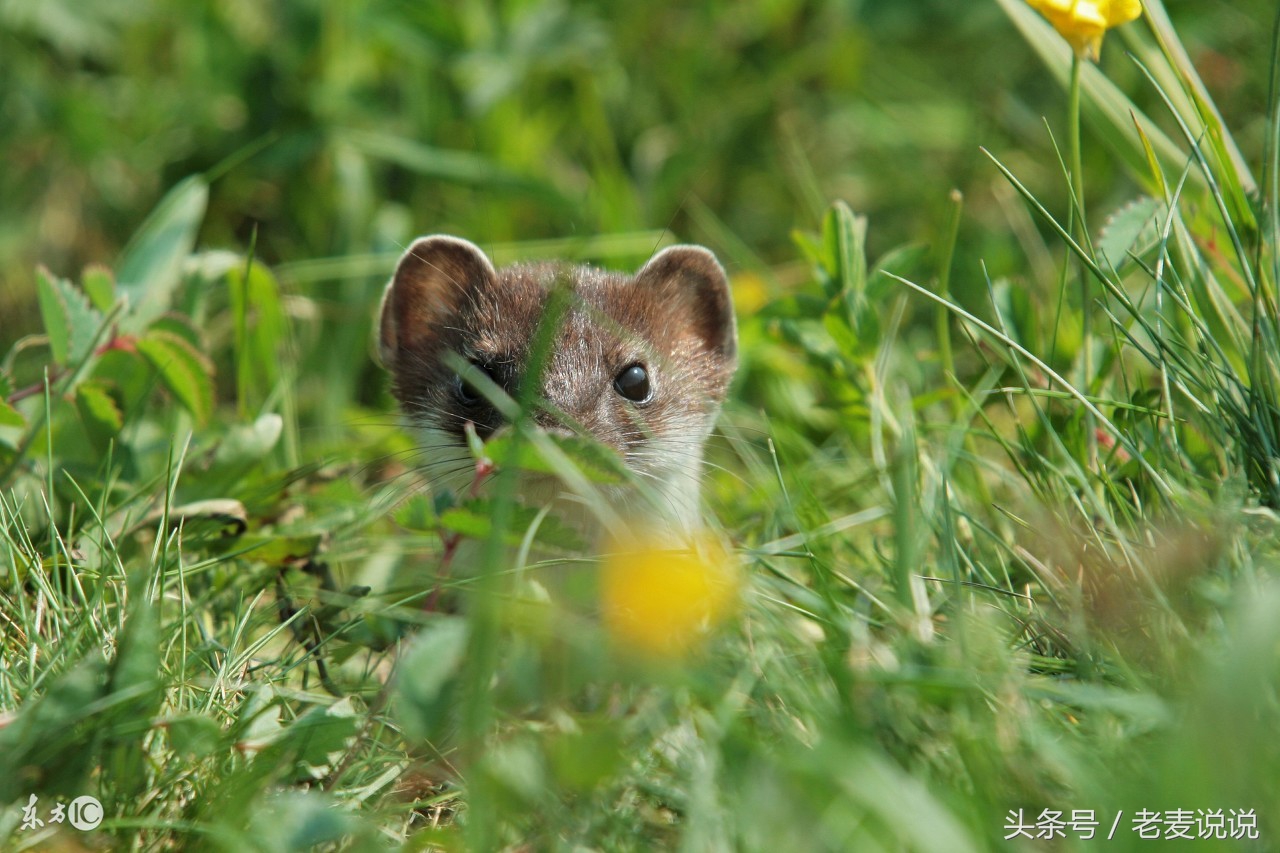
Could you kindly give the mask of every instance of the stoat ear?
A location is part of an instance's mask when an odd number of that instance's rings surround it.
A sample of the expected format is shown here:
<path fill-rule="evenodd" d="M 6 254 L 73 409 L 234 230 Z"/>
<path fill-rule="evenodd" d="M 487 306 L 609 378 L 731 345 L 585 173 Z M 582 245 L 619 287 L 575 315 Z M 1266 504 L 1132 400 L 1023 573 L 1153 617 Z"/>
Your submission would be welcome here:
<path fill-rule="evenodd" d="M 492 263 L 480 249 L 469 241 L 445 235 L 436 235 L 417 239 L 401 258 L 383 296 L 379 325 L 379 355 L 385 367 L 394 367 L 399 353 L 405 351 L 422 351 L 430 346 L 469 293 L 492 282 L 497 277 Z"/>
<path fill-rule="evenodd" d="M 736 358 L 737 343 L 736 326 L 729 284 L 725 272 L 711 251 L 697 245 L 675 245 L 658 252 L 635 276 L 637 286 L 652 288 L 664 303 L 673 309 L 673 322 L 688 326 L 708 352 L 731 364 Z"/>

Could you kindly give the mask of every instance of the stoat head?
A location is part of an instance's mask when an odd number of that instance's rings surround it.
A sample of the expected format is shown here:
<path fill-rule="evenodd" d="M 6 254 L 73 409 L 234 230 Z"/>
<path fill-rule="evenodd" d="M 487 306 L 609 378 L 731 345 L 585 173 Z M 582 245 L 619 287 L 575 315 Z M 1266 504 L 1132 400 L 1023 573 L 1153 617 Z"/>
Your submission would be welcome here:
<path fill-rule="evenodd" d="M 467 476 L 466 427 L 469 422 L 483 439 L 504 425 L 504 418 L 474 378 L 480 374 L 517 399 L 533 354 L 531 349 L 553 289 L 559 285 L 569 293 L 538 381 L 534 421 L 548 430 L 581 432 L 615 449 L 634 472 L 696 511 L 696 486 L 702 448 L 736 366 L 736 329 L 727 277 L 712 253 L 698 246 L 674 246 L 661 251 L 632 276 L 589 267 L 554 263 L 518 264 L 498 270 L 475 244 L 446 235 L 418 239 L 402 257 L 384 295 L 379 326 L 379 353 L 392 375 L 393 391 L 410 421 L 421 430 L 427 471 L 434 481 L 455 476 L 454 486 Z"/>

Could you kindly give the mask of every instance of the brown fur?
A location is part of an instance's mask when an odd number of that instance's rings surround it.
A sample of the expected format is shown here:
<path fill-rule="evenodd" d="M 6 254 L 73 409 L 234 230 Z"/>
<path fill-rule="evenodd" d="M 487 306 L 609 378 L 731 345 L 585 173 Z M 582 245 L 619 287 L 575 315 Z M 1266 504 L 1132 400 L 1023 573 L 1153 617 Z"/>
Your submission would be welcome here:
<path fill-rule="evenodd" d="M 380 323 L 380 351 L 393 379 L 393 392 L 412 422 L 465 445 L 464 426 L 470 420 L 483 438 L 503 424 L 501 414 L 478 393 L 466 388 L 460 395 L 458 373 L 446 363 L 445 353 L 450 351 L 479 366 L 510 396 L 517 397 L 530 356 L 530 348 L 553 286 L 562 282 L 573 294 L 540 381 L 536 419 L 542 427 L 579 429 L 617 450 L 636 468 L 655 442 L 681 448 L 688 464 L 700 464 L 701 448 L 736 367 L 736 331 L 727 279 L 712 253 L 697 246 L 676 246 L 659 253 L 633 277 L 589 267 L 554 263 L 518 264 L 497 271 L 477 246 L 456 238 L 437 236 L 419 239 L 402 258 L 384 297 Z M 647 369 L 652 391 L 650 400 L 634 403 L 615 391 L 613 383 L 620 371 L 637 362 Z"/>

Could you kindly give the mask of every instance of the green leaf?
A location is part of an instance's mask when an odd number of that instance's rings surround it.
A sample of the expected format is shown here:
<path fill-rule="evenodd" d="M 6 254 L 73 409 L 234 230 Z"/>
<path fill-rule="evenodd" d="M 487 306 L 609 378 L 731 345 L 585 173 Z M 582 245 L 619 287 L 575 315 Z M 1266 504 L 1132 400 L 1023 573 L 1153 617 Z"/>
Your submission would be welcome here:
<path fill-rule="evenodd" d="M 86 267 L 81 276 L 81 284 L 91 303 L 96 309 L 104 313 L 110 311 L 114 307 L 116 298 L 114 277 L 109 269 L 101 265 L 94 264 Z"/>
<path fill-rule="evenodd" d="M 849 318 L 837 303 L 822 319 L 822 325 L 841 352 L 855 359 L 861 359 L 874 349 L 868 346 L 868 329 L 864 327 L 863 334 L 856 334 L 849 323 Z"/>
<path fill-rule="evenodd" d="M 468 501 L 464 506 L 448 508 L 439 515 L 439 524 L 446 530 L 474 540 L 482 541 L 490 537 L 493 528 L 491 508 L 487 500 Z M 556 545 L 571 551 L 583 549 L 584 545 L 577 533 L 552 514 L 545 517 L 539 523 L 536 536 L 537 542 Z M 513 517 L 505 532 L 504 540 L 509 546 L 516 547 L 521 545 L 526 530 L 537 521 L 540 510 L 522 505 L 517 505 L 512 508 Z"/>
<path fill-rule="evenodd" d="M 138 331 L 169 308 L 175 288 L 181 281 L 184 262 L 194 247 L 198 230 L 206 210 L 208 198 L 208 185 L 201 175 L 193 175 L 178 183 L 161 201 L 129 243 L 117 267 L 118 291 L 128 299 L 131 309 L 123 323 L 129 330 Z"/>
<path fill-rule="evenodd" d="M 1130 202 L 1112 214 L 1102 228 L 1096 248 L 1099 257 L 1104 258 L 1111 267 L 1118 270 L 1128 260 L 1131 252 L 1137 253 L 1159 238 L 1159 221 L 1165 210 L 1164 204 L 1154 198 L 1144 196 Z"/>
<path fill-rule="evenodd" d="M 170 744 L 179 755 L 200 759 L 212 754 L 219 749 L 222 739 L 222 729 L 218 722 L 209 717 L 197 715 L 184 715 L 163 720 L 161 725 L 168 731 Z"/>
<path fill-rule="evenodd" d="M 100 381 L 89 380 L 81 382 L 75 388 L 75 403 L 82 423 L 93 445 L 98 448 L 105 447 L 108 441 L 119 433 L 123 426 L 124 419 L 108 384 Z"/>
<path fill-rule="evenodd" d="M 263 685 L 253 694 L 236 722 L 237 746 L 241 751 L 249 753 L 259 752 L 277 741 L 284 734 L 284 727 L 280 724 L 281 708 L 276 702 L 276 695 L 269 685 Z"/>
<path fill-rule="evenodd" d="M 232 311 L 235 322 L 235 350 L 237 374 L 237 395 L 242 412 L 259 408 L 265 395 L 271 394 L 279 380 L 282 348 L 286 345 L 288 329 L 276 278 L 263 264 L 255 262 L 249 266 L 247 280 L 244 268 L 230 270 L 227 277 Z"/>
<path fill-rule="evenodd" d="M 333 798 L 311 791 L 285 790 L 254 799 L 253 810 L 247 826 L 247 837 L 252 837 L 254 849 L 276 853 L 321 849 L 377 850 L 385 846 L 373 843 L 360 829 L 359 818 L 342 803 L 336 802 Z"/>
<path fill-rule="evenodd" d="M 168 508 L 158 507 L 144 517 L 142 524 L 152 527 L 167 519 L 170 530 L 182 526 L 186 541 L 207 539 L 233 541 L 244 534 L 248 527 L 248 517 L 244 506 L 238 499 L 214 498 L 197 501 Z"/>
<path fill-rule="evenodd" d="M 130 600 L 130 607 L 115 659 L 111 664 L 108 688 L 111 692 L 144 693 L 153 693 L 152 702 L 157 707 L 160 701 L 158 676 L 160 663 L 158 619 L 155 606 L 145 597 Z"/>
<path fill-rule="evenodd" d="M 589 481 L 599 483 L 615 483 L 623 481 L 626 476 L 625 465 L 617 453 L 603 444 L 586 438 L 552 436 L 554 443 L 560 447 Z M 509 467 L 528 472 L 554 475 L 560 471 L 560 467 L 554 464 L 527 441 L 515 442 L 513 435 L 506 433 L 483 443 L 483 455 L 500 468 Z"/>
<path fill-rule="evenodd" d="M 0 427 L 12 427 L 21 428 L 25 426 L 25 420 L 21 413 L 14 408 L 4 399 L 0 399 Z"/>
<path fill-rule="evenodd" d="M 874 262 L 867 284 L 867 297 L 869 302 L 873 303 L 897 289 L 897 284 L 888 274 L 907 277 L 917 268 L 923 264 L 930 250 L 927 244 L 914 242 L 903 244 L 891 249 Z"/>
<path fill-rule="evenodd" d="M 66 365 L 78 362 L 88 354 L 102 324 L 102 315 L 90 304 L 84 293 L 68 280 L 53 276 L 47 269 L 41 268 L 37 271 L 38 299 L 55 364 Z"/>
<path fill-rule="evenodd" d="M 587 721 L 587 725 L 579 730 L 557 733 L 548 743 L 548 763 L 558 782 L 574 791 L 587 794 L 595 790 L 623 767 L 628 759 L 625 743 L 620 731 L 613 727 Z"/>
<path fill-rule="evenodd" d="M 15 718 L 0 729 L 0 801 L 13 802 L 29 793 L 32 783 L 37 780 L 42 790 L 65 791 L 83 790 L 95 758 L 93 751 L 85 748 L 83 726 L 99 709 L 108 665 L 100 653 L 92 653 L 52 680 L 41 695 L 22 706 Z M 39 773 L 34 779 L 29 774 L 34 768 Z"/>
<path fill-rule="evenodd" d="M 214 406 L 213 366 L 208 359 L 183 338 L 164 330 L 151 330 L 136 342 L 137 351 L 158 371 L 163 382 L 183 407 L 189 411 L 198 423 L 204 424 L 211 414 Z"/>
<path fill-rule="evenodd" d="M 354 708 L 349 696 L 324 707 L 313 707 L 287 727 L 283 736 L 277 744 L 279 748 L 296 750 L 296 759 L 301 776 L 321 779 L 328 771 L 329 766 L 340 760 L 349 739 L 355 735 L 361 721 Z"/>
<path fill-rule="evenodd" d="M 149 330 L 166 332 L 186 340 L 190 345 L 198 350 L 203 350 L 204 344 L 200 332 L 186 315 L 175 313 L 167 313 L 151 323 Z"/>
<path fill-rule="evenodd" d="M 804 259 L 814 266 L 819 266 L 824 263 L 823 242 L 812 234 L 797 229 L 791 232 L 792 241 L 799 250 Z"/>
<path fill-rule="evenodd" d="M 848 356 L 858 359 L 864 358 L 874 351 L 880 337 L 879 319 L 867 296 L 868 274 L 866 254 L 866 217 L 857 216 L 842 202 L 835 202 L 825 218 L 823 230 L 825 255 L 824 265 L 828 276 L 826 288 L 833 301 L 827 307 L 824 324 L 841 350 Z"/>
<path fill-rule="evenodd" d="M 11 427 L 22 428 L 25 424 L 25 418 L 6 400 L 13 392 L 12 381 L 4 371 L 0 369 L 0 427 Z"/>
<path fill-rule="evenodd" d="M 276 566 L 290 565 L 313 557 L 319 552 L 322 539 L 321 534 L 307 534 L 295 536 L 246 536 L 235 543 L 235 551 L 246 558 Z"/>
<path fill-rule="evenodd" d="M 237 467 L 257 465 L 273 450 L 282 435 L 284 422 L 280 415 L 273 413 L 266 413 L 257 418 L 252 424 L 238 424 L 232 427 L 217 448 L 214 459 L 219 466 Z"/>
<path fill-rule="evenodd" d="M 449 707 L 448 688 L 459 672 L 469 639 L 468 623 L 463 618 L 443 618 L 421 632 L 408 647 L 399 666 L 396 684 L 396 706 L 398 713 L 411 736 L 438 738 Z"/>
<path fill-rule="evenodd" d="M 69 359 L 69 347 L 70 325 L 67 307 L 60 292 L 54 283 L 55 279 L 47 269 L 40 267 L 37 271 L 37 295 L 43 323 L 54 362 L 61 365 L 67 364 Z"/>
<path fill-rule="evenodd" d="M 838 201 L 832 205 L 824 221 L 824 239 L 828 262 L 828 268 L 838 289 L 850 306 L 851 311 L 857 311 L 865 299 L 867 269 L 865 242 L 867 222 L 865 217 L 856 216 L 846 203 Z"/>

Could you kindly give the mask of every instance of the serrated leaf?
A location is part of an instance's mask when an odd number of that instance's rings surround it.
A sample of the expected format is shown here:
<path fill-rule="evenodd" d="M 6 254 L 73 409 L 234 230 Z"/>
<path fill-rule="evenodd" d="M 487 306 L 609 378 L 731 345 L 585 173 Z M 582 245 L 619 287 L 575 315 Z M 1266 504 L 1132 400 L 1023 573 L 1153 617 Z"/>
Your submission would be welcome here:
<path fill-rule="evenodd" d="M 124 418 L 106 383 L 91 380 L 79 383 L 75 390 L 75 403 L 82 423 L 94 446 L 101 448 L 122 429 Z"/>
<path fill-rule="evenodd" d="M 63 365 L 77 362 L 88 354 L 102 323 L 102 314 L 90 305 L 84 293 L 67 280 L 54 276 L 42 267 L 37 273 L 38 297 L 41 311 L 55 363 Z"/>
<path fill-rule="evenodd" d="M 99 311 L 104 313 L 109 311 L 115 306 L 115 280 L 110 270 L 104 266 L 95 264 L 86 267 L 81 276 L 81 284 L 92 305 Z"/>
<path fill-rule="evenodd" d="M 168 313 L 155 320 L 148 329 L 152 331 L 161 331 L 169 333 L 186 340 L 190 345 L 198 350 L 202 349 L 203 343 L 200 333 L 189 318 L 185 315 L 174 313 Z"/>
<path fill-rule="evenodd" d="M 469 507 L 459 507 L 455 506 L 441 513 L 439 519 L 441 525 L 444 529 L 471 539 L 481 540 L 488 537 L 492 529 L 491 519 L 486 512 L 478 512 Z M 520 540 L 518 533 L 513 533 L 508 535 L 512 544 L 517 544 Z"/>
<path fill-rule="evenodd" d="M 70 323 L 67 309 L 60 292 L 53 283 L 55 279 L 49 271 L 42 267 L 37 269 L 37 293 L 39 306 L 46 335 L 48 339 L 53 361 L 57 364 L 65 365 L 69 358 Z"/>
<path fill-rule="evenodd" d="M 164 330 L 152 330 L 136 342 L 137 351 L 158 371 L 163 382 L 183 407 L 189 411 L 198 423 L 205 423 L 211 414 L 214 406 L 213 366 L 208 359 L 183 338 Z"/>
<path fill-rule="evenodd" d="M 1146 196 L 1133 200 L 1116 211 L 1110 216 L 1101 230 L 1096 246 L 1099 257 L 1104 258 L 1111 267 L 1117 269 L 1128 259 L 1129 253 L 1138 251 L 1158 237 L 1159 218 L 1165 210 L 1163 202 Z"/>
<path fill-rule="evenodd" d="M 117 267 L 118 289 L 132 307 L 124 325 L 132 331 L 138 331 L 170 307 L 174 290 L 181 280 L 185 261 L 194 247 L 198 230 L 206 210 L 208 198 L 208 184 L 201 175 L 193 175 L 178 183 L 160 202 L 127 246 Z"/>

